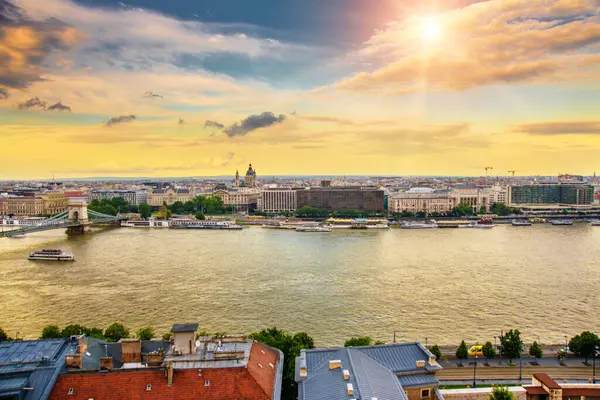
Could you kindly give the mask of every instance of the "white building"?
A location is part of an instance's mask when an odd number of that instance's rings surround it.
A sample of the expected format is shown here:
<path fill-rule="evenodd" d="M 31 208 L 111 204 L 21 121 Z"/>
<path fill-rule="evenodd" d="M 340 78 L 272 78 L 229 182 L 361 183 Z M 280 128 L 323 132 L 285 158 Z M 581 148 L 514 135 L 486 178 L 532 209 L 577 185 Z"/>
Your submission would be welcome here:
<path fill-rule="evenodd" d="M 274 213 L 286 211 L 295 211 L 297 208 L 297 191 L 293 189 L 275 188 L 277 189 L 267 189 L 261 192 L 261 194 L 258 200 L 258 210 L 269 213 Z"/>
<path fill-rule="evenodd" d="M 121 197 L 131 204 L 138 205 L 148 202 L 148 192 L 145 190 L 133 190 L 114 189 L 110 190 L 95 190 L 91 192 L 90 197 L 91 200 L 100 200 L 104 198 L 110 199 L 118 197 Z"/>
<path fill-rule="evenodd" d="M 450 212 L 454 206 L 453 199 L 450 198 L 447 193 L 438 193 L 426 191 L 410 191 L 407 192 L 388 195 L 388 210 L 392 213 L 405 211 L 413 213 L 421 212 L 430 213 L 443 213 Z"/>

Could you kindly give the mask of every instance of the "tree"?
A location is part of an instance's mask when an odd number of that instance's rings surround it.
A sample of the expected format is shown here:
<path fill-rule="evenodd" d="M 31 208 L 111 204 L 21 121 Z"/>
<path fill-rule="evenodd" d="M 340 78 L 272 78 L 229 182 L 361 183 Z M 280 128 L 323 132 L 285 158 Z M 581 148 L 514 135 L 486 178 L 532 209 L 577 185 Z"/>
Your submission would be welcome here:
<path fill-rule="evenodd" d="M 137 331 L 136 336 L 138 339 L 143 340 L 151 340 L 155 335 L 153 328 L 149 327 L 145 327 L 147 328 L 141 328 Z"/>
<path fill-rule="evenodd" d="M 61 338 L 61 332 L 59 327 L 55 325 L 49 325 L 44 328 L 41 335 L 41 339 L 48 339 Z"/>
<path fill-rule="evenodd" d="M 487 210 L 485 206 L 481 206 L 479 212 L 479 214 L 487 214 Z"/>
<path fill-rule="evenodd" d="M 171 205 L 170 210 L 175 214 L 183 214 L 185 210 L 184 207 L 184 203 L 180 201 L 176 201 Z"/>
<path fill-rule="evenodd" d="M 172 213 L 172 212 L 168 207 L 165 201 L 163 204 L 160 209 L 156 216 L 157 219 L 163 219 L 165 220 L 171 217 Z"/>
<path fill-rule="evenodd" d="M 146 219 L 150 217 L 152 214 L 152 210 L 148 203 L 141 203 L 139 207 L 139 212 L 142 218 Z"/>
<path fill-rule="evenodd" d="M 344 343 L 344 347 L 353 347 L 364 346 L 368 346 L 372 344 L 372 339 L 368 336 L 363 336 L 356 338 L 352 338 L 348 340 Z"/>
<path fill-rule="evenodd" d="M 111 341 L 116 342 L 123 338 L 129 338 L 129 330 L 119 323 L 114 323 L 106 329 L 104 333 L 104 336 Z"/>
<path fill-rule="evenodd" d="M 463 216 L 472 215 L 473 211 L 472 207 L 468 204 L 464 203 L 460 203 L 452 209 L 452 214 L 455 216 Z"/>
<path fill-rule="evenodd" d="M 441 357 L 441 351 L 438 345 L 434 345 L 429 349 L 432 354 L 436 357 L 436 360 L 439 360 Z"/>
<path fill-rule="evenodd" d="M 463 340 L 460 345 L 457 349 L 455 354 L 457 359 L 460 360 L 460 364 L 462 365 L 462 360 L 467 359 L 468 357 L 468 350 L 465 341 Z"/>
<path fill-rule="evenodd" d="M 484 358 L 485 356 L 486 361 L 495 357 L 496 355 L 496 351 L 490 341 L 487 341 L 482 347 L 482 351 Z"/>
<path fill-rule="evenodd" d="M 543 356 L 543 351 L 541 347 L 536 340 L 532 344 L 529 349 L 529 354 L 537 359 L 542 358 Z"/>
<path fill-rule="evenodd" d="M 489 397 L 489 400 L 515 400 L 515 398 L 513 394 L 509 391 L 507 387 L 503 386 L 495 386 L 492 391 L 492 392 Z"/>
<path fill-rule="evenodd" d="M 595 350 L 595 346 L 600 345 L 600 338 L 595 334 L 589 331 L 585 331 L 578 335 L 572 338 L 569 343 L 569 350 L 578 356 L 585 357 L 585 361 L 587 364 L 588 357 L 593 355 Z"/>
<path fill-rule="evenodd" d="M 73 324 L 67 326 L 62 329 L 61 334 L 62 337 L 69 337 L 75 335 L 80 335 L 85 333 L 85 327 L 81 325 L 77 324 Z"/>
<path fill-rule="evenodd" d="M 173 336 L 173 333 L 172 332 L 168 332 L 162 335 L 162 339 L 165 341 L 170 341 Z"/>
<path fill-rule="evenodd" d="M 8 337 L 4 330 L 1 327 L 0 330 L 0 342 L 7 341 L 8 339 Z"/>
<path fill-rule="evenodd" d="M 327 210 L 323 209 L 316 208 L 308 206 L 304 206 L 296 210 L 295 214 L 299 217 L 312 218 L 323 218 L 329 216 L 329 212 Z"/>
<path fill-rule="evenodd" d="M 521 354 L 523 351 L 523 343 L 520 337 L 520 331 L 516 329 L 514 330 L 511 329 L 500 337 L 501 350 L 501 354 L 508 358 L 511 363 L 513 358 L 520 358 Z"/>
<path fill-rule="evenodd" d="M 199 212 L 195 214 L 195 218 L 198 220 L 203 220 L 205 219 L 205 215 L 203 213 Z"/>
<path fill-rule="evenodd" d="M 264 344 L 278 349 L 282 351 L 284 355 L 283 380 L 282 385 L 282 400 L 292 400 L 297 398 L 297 385 L 294 379 L 295 362 L 295 358 L 300 355 L 300 349 L 313 348 L 309 346 L 313 343 L 312 338 L 305 333 L 299 333 L 293 336 L 274 327 L 273 328 L 265 329 L 259 332 L 252 333 L 250 337 Z"/>
<path fill-rule="evenodd" d="M 93 328 L 85 328 L 84 330 L 84 334 L 89 337 L 103 339 L 105 338 L 103 331 L 101 328 L 91 327 Z"/>
<path fill-rule="evenodd" d="M 505 216 L 509 215 L 513 213 L 513 209 L 500 202 L 497 202 L 492 204 L 491 209 L 491 213 L 500 216 Z"/>

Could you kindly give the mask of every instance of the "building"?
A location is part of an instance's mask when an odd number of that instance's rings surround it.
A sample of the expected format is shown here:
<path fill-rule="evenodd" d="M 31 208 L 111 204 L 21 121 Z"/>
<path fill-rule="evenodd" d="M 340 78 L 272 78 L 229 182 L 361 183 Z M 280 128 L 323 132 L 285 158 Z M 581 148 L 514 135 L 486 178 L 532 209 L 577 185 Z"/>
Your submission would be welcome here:
<path fill-rule="evenodd" d="M 227 336 L 216 339 L 209 337 L 200 337 L 196 340 L 197 323 L 173 325 L 173 339 L 168 349 L 157 348 L 155 352 L 143 354 L 143 343 L 135 339 L 120 340 L 120 351 L 116 348 L 109 350 L 99 360 L 100 364 L 98 369 L 86 369 L 86 364 L 79 364 L 80 359 L 85 360 L 89 349 L 82 349 L 76 354 L 68 355 L 69 369 L 60 375 L 50 397 L 51 400 L 128 399 L 187 399 L 210 400 L 216 399 L 229 400 L 245 399 L 262 400 L 280 400 L 283 365 L 283 355 L 280 351 L 261 344 L 241 335 Z M 128 368 L 115 368 L 115 356 L 121 356 L 120 364 L 124 366 L 129 364 Z"/>
<path fill-rule="evenodd" d="M 35 196 L 13 196 L 9 197 L 2 198 L 0 213 L 5 216 L 37 216 L 45 214 L 44 201 L 42 198 Z"/>
<path fill-rule="evenodd" d="M 492 196 L 487 188 L 482 188 L 471 185 L 457 185 L 452 188 L 449 193 L 449 197 L 453 200 L 454 206 L 456 206 L 461 203 L 470 205 L 475 213 L 483 209 L 488 213 L 492 204 Z"/>
<path fill-rule="evenodd" d="M 235 212 L 249 213 L 253 211 L 257 208 L 257 205 L 260 194 L 257 190 L 247 189 L 243 188 L 239 190 L 235 189 L 228 190 L 220 188 L 212 192 L 212 196 L 220 197 L 223 202 L 224 206 L 232 206 Z"/>
<path fill-rule="evenodd" d="M 271 213 L 275 213 L 287 211 L 295 211 L 297 208 L 297 189 L 292 189 L 276 188 L 274 189 L 267 189 L 261 192 L 258 201 L 257 206 L 260 211 Z"/>
<path fill-rule="evenodd" d="M 135 190 L 117 189 L 112 190 L 95 190 L 91 192 L 90 197 L 91 200 L 100 200 L 105 198 L 110 199 L 120 197 L 124 198 L 128 203 L 135 205 L 139 205 L 148 202 L 148 192 L 145 190 Z"/>
<path fill-rule="evenodd" d="M 517 206 L 531 204 L 554 204 L 577 205 L 589 205 L 593 203 L 594 199 L 594 187 L 590 185 L 580 184 L 538 184 L 534 185 L 508 186 L 508 196 L 511 206 Z"/>
<path fill-rule="evenodd" d="M 196 197 L 196 193 L 194 188 L 190 189 L 186 188 L 169 188 L 167 189 L 156 189 L 152 191 L 148 194 L 148 203 L 150 206 L 159 207 L 165 203 L 170 206 L 176 202 L 180 202 L 184 203 L 191 200 Z"/>
<path fill-rule="evenodd" d="M 450 212 L 454 206 L 454 201 L 450 198 L 446 192 L 438 193 L 410 193 L 407 192 L 403 193 L 392 194 L 388 196 L 388 211 L 391 213 L 395 213 L 405 211 L 415 213 L 419 212 L 432 213 L 443 213 Z"/>
<path fill-rule="evenodd" d="M 438 390 L 438 381 L 435 374 L 441 367 L 434 356 L 420 342 L 371 346 L 302 350 L 300 356 L 296 358 L 295 379 L 298 383 L 298 400 L 346 400 L 350 398 L 363 399 L 395 399 L 402 400 L 443 399 Z"/>
<path fill-rule="evenodd" d="M 240 170 L 236 170 L 234 181 L 235 187 L 247 187 L 251 188 L 257 186 L 257 176 L 256 171 L 250 162 L 247 172 L 242 182 L 240 178 L 239 171 Z"/>
<path fill-rule="evenodd" d="M 376 212 L 384 212 L 384 191 L 374 187 L 361 187 L 356 186 L 352 187 L 313 187 L 297 190 L 297 209 L 306 206 L 334 211 L 360 210 Z"/>
<path fill-rule="evenodd" d="M 50 396 L 60 371 L 65 367 L 65 358 L 69 354 L 77 351 L 77 341 L 68 339 L 54 339 L 50 340 L 43 340 L 0 342 L 0 398 L 15 400 L 46 400 Z"/>
<path fill-rule="evenodd" d="M 600 387 L 595 384 L 570 384 L 564 383 L 560 384 L 555 381 L 546 373 L 534 373 L 532 379 L 532 385 L 523 386 L 527 394 L 526 400 L 536 400 L 555 399 L 559 400 L 582 399 L 596 399 L 600 398 Z"/>
<path fill-rule="evenodd" d="M 38 196 L 43 200 L 44 204 L 44 214 L 48 215 L 52 215 L 56 214 L 61 213 L 67 210 L 68 206 L 68 199 L 64 193 L 45 193 Z"/>

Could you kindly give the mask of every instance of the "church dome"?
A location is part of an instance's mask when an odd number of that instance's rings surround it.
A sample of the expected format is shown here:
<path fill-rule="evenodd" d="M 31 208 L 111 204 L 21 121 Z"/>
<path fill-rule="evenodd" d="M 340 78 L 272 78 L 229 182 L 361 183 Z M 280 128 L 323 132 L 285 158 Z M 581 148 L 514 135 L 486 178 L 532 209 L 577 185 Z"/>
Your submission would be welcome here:
<path fill-rule="evenodd" d="M 256 174 L 252 167 L 252 164 L 249 164 L 249 167 L 246 173 L 246 176 L 254 176 Z"/>

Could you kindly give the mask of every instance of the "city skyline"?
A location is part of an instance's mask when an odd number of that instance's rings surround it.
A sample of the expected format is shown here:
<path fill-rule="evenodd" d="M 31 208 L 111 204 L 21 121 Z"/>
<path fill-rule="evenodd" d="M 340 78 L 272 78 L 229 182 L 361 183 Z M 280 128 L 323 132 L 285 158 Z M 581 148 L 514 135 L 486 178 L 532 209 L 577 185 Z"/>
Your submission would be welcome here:
<path fill-rule="evenodd" d="M 377 8 L 365 0 L 307 3 L 261 0 L 252 7 L 232 0 L 213 2 L 138 0 L 124 1 L 0 0 L 0 131 L 3 153 L 0 159 L 0 179 L 33 179 L 103 177 L 166 177 L 231 176 L 253 161 L 260 177 L 289 175 L 432 176 L 485 176 L 485 167 L 494 166 L 489 175 L 553 176 L 560 172 L 590 176 L 596 168 L 595 155 L 600 148 L 600 121 L 595 117 L 600 73 L 600 4 L 599 0 L 473 1 L 382 1 Z"/>

